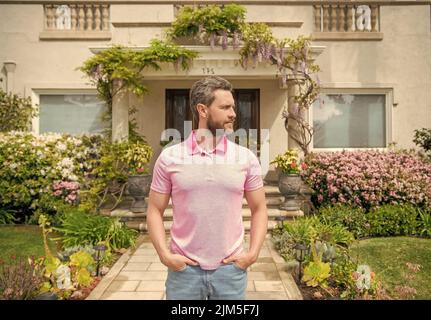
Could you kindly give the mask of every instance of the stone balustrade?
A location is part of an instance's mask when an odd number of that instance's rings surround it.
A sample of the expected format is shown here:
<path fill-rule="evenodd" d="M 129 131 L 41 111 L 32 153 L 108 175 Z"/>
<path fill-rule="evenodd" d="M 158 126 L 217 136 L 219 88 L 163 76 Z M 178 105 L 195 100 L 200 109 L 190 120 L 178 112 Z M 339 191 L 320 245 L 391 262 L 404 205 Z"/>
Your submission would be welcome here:
<path fill-rule="evenodd" d="M 380 32 L 379 5 L 375 4 L 364 4 L 338 3 L 334 2 L 329 4 L 319 4 L 313 5 L 314 21 L 314 27 L 313 40 L 319 40 L 382 40 L 383 34 Z"/>
<path fill-rule="evenodd" d="M 332 4 L 314 5 L 314 28 L 316 32 L 379 32 L 379 5 L 358 5 L 342 3 L 337 4 Z"/>
<path fill-rule="evenodd" d="M 109 31 L 109 5 L 103 4 L 64 4 L 60 5 L 54 4 L 44 4 L 45 26 L 45 30 L 66 30 L 89 31 Z"/>
<path fill-rule="evenodd" d="M 55 39 L 95 39 L 108 40 L 111 38 L 110 29 L 110 6 L 106 4 L 87 3 L 83 4 L 44 4 L 44 30 L 40 35 L 40 39 L 46 40 Z"/>

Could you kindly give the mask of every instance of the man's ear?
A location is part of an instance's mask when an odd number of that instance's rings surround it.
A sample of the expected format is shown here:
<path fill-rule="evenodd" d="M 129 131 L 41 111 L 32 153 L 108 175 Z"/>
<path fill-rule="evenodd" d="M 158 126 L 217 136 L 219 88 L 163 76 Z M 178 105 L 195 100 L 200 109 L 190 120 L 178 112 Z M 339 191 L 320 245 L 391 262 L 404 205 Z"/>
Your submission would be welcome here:
<path fill-rule="evenodd" d="M 196 108 L 198 112 L 199 116 L 204 117 L 202 118 L 207 118 L 208 112 L 207 107 L 203 104 L 200 103 L 196 105 Z"/>

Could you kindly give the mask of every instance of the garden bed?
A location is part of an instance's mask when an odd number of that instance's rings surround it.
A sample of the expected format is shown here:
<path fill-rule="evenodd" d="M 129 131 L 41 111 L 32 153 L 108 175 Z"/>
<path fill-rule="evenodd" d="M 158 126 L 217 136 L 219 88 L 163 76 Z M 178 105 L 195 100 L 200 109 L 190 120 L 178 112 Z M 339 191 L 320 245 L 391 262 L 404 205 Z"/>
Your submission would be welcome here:
<path fill-rule="evenodd" d="M 369 265 L 387 293 L 386 299 L 431 299 L 431 239 L 427 239 L 415 237 L 387 237 L 383 238 L 373 238 L 363 239 L 352 245 L 350 249 L 352 258 L 362 265 Z M 333 283 L 329 283 L 327 289 L 323 289 L 319 286 L 314 288 L 306 285 L 303 282 L 299 283 L 296 272 L 293 276 L 298 287 L 305 300 L 336 300 L 341 299 L 339 291 Z"/>
<path fill-rule="evenodd" d="M 0 225 L 0 267 L 3 263 L 6 266 L 14 263 L 13 259 L 17 262 L 20 260 L 25 261 L 29 258 L 36 259 L 45 257 L 45 252 L 43 240 L 42 231 L 40 227 L 36 225 L 18 225 Z M 123 250 L 112 252 L 112 257 L 109 262 L 101 269 L 101 276 L 94 276 L 90 285 L 80 290 L 80 295 L 69 297 L 70 300 L 85 300 L 91 292 L 108 272 L 121 256 L 125 249 Z M 53 232 L 48 235 L 48 245 L 51 252 L 55 257 L 62 250 L 61 241 L 55 241 L 52 239 L 61 236 L 57 233 Z M 43 299 L 47 298 L 39 298 Z"/>

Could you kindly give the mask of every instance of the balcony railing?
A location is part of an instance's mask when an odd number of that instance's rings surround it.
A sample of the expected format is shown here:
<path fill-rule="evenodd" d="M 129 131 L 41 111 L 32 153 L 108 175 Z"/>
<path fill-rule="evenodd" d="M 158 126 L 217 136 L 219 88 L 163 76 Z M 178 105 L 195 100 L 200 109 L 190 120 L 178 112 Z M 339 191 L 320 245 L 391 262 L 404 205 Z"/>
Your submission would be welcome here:
<path fill-rule="evenodd" d="M 41 33 L 40 38 L 45 40 L 52 39 L 59 39 L 63 38 L 68 39 L 104 39 L 108 40 L 112 37 L 109 30 L 110 20 L 110 7 L 106 4 L 89 4 L 48 4 L 44 5 L 44 32 Z"/>
<path fill-rule="evenodd" d="M 373 4 L 369 5 L 365 4 L 358 5 L 354 4 L 337 3 L 333 4 L 324 4 L 314 5 L 314 29 L 313 38 L 316 40 L 362 40 L 366 39 L 373 40 L 380 40 L 384 37 L 380 31 L 379 5 Z"/>

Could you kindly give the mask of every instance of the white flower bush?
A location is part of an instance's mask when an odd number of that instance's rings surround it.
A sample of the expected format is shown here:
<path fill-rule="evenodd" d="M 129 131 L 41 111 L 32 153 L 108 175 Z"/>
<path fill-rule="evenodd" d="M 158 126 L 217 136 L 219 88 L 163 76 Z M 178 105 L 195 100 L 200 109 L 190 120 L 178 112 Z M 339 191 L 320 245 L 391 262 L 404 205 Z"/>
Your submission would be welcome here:
<path fill-rule="evenodd" d="M 51 201 L 60 200 L 70 204 L 76 204 L 79 196 L 80 187 L 85 177 L 89 175 L 93 166 L 92 161 L 97 158 L 102 136 L 85 136 L 75 137 L 65 134 L 50 134 L 36 135 L 30 132 L 9 132 L 0 134 L 0 191 L 0 206 L 23 212 L 25 216 L 31 215 L 33 210 L 43 207 L 49 207 Z"/>

